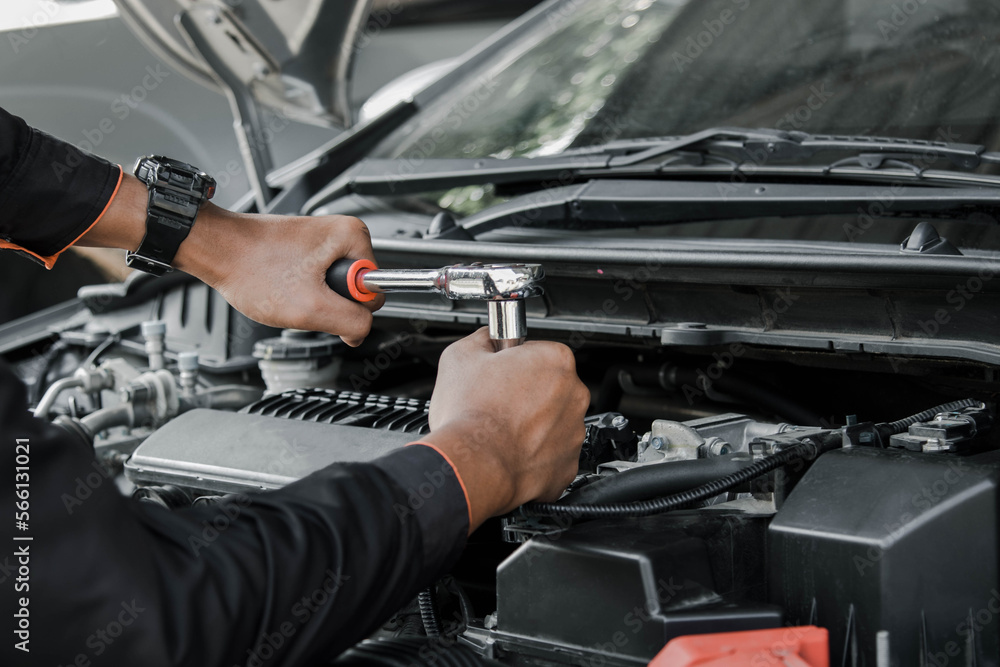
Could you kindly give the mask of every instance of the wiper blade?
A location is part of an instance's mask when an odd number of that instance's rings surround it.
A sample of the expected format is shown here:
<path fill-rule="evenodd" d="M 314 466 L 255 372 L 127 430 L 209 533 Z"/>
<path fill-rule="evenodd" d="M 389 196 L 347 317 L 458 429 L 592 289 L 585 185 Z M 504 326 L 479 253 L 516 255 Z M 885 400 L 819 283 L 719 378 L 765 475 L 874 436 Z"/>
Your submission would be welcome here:
<path fill-rule="evenodd" d="M 910 162 L 946 159 L 958 169 L 970 170 L 985 164 L 1000 164 L 1000 153 L 986 151 L 985 146 L 947 142 L 860 136 L 818 135 L 769 129 L 720 128 L 708 129 L 688 135 L 649 142 L 620 142 L 549 157 L 526 158 L 371 159 L 360 162 L 324 187 L 305 204 L 304 212 L 309 213 L 325 203 L 351 193 L 378 196 L 394 196 L 492 183 L 496 185 L 531 184 L 549 188 L 589 179 L 616 178 L 621 176 L 656 177 L 669 165 L 670 160 L 654 162 L 657 158 L 701 156 L 703 163 L 727 157 L 734 173 L 749 161 L 762 175 L 770 162 L 801 162 L 823 152 L 850 152 L 850 156 L 826 166 L 801 166 L 801 176 L 828 176 L 851 164 L 873 172 L 886 167 L 901 167 L 917 179 L 924 178 L 927 170 Z M 1000 182 L 995 177 L 972 175 L 959 180 L 997 186 Z M 795 169 L 785 165 L 774 168 L 779 176 L 796 176 Z M 935 172 L 936 180 L 947 182 L 949 171 Z"/>
<path fill-rule="evenodd" d="M 637 165 L 678 151 L 700 149 L 743 154 L 744 158 L 758 163 L 773 160 L 804 160 L 823 152 L 855 152 L 853 159 L 866 168 L 879 168 L 884 160 L 901 158 L 946 159 L 959 169 L 974 169 L 983 164 L 1000 164 L 1000 152 L 990 152 L 982 145 L 951 142 L 857 135 L 814 135 L 802 132 L 773 129 L 749 129 L 733 127 L 714 127 L 681 137 L 665 139 L 627 155 L 613 157 L 609 162 L 610 168 Z"/>

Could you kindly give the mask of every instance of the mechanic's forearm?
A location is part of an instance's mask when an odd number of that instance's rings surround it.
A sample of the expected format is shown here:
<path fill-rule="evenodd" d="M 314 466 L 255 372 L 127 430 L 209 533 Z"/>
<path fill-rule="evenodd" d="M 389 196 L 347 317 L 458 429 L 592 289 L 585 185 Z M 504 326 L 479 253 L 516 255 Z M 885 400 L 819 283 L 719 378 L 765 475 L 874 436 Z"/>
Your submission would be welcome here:
<path fill-rule="evenodd" d="M 188 236 L 180 246 L 172 264 L 176 267 L 201 279 L 211 285 L 217 284 L 228 271 L 227 261 L 241 242 L 251 224 L 250 217 L 230 212 L 209 202 L 200 211 Z M 115 248 L 134 251 L 139 247 L 145 233 L 148 192 L 146 185 L 133 176 L 125 174 L 119 191 L 103 217 L 76 243 L 83 246 Z"/>
<path fill-rule="evenodd" d="M 492 454 L 496 444 L 491 447 L 486 443 L 485 422 L 470 416 L 466 422 L 455 422 L 436 429 L 422 438 L 421 442 L 434 446 L 452 462 L 467 494 L 469 509 L 469 534 L 489 518 L 498 514 L 509 508 L 515 499 L 514 474 L 504 466 L 503 461 Z M 510 446 L 507 442 L 499 446 Z"/>
<path fill-rule="evenodd" d="M 327 270 L 334 261 L 343 257 L 374 259 L 368 230 L 360 220 L 346 216 L 309 217 L 233 213 L 208 202 L 200 211 L 186 238 L 180 245 L 171 265 L 200 279 L 221 293 L 232 306 L 252 319 L 271 326 L 329 332 L 340 336 L 350 345 L 359 345 L 371 328 L 372 314 L 385 300 L 380 294 L 373 302 L 361 304 L 340 297 L 323 281 Z M 105 214 L 78 242 L 83 245 L 136 250 L 142 241 L 146 227 L 147 187 L 136 178 L 126 175 L 118 193 Z"/>
<path fill-rule="evenodd" d="M 0 109 L 0 248 L 10 248 L 21 252 L 51 268 L 60 254 L 101 218 L 119 185 L 121 174 L 119 167 L 97 157 L 83 153 L 73 146 L 30 127 L 21 119 Z"/>
<path fill-rule="evenodd" d="M 6 546 L 0 550 L 0 568 L 17 567 L 19 549 L 30 555 L 30 581 L 15 593 L 13 575 L 0 579 L 0 616 L 13 619 L 19 597 L 30 598 L 31 654 L 14 650 L 14 641 L 0 643 L 0 665 L 67 664 L 100 655 L 100 664 L 193 665 L 216 667 L 262 662 L 286 665 L 316 664 L 358 641 L 451 565 L 460 552 L 467 527 L 465 502 L 447 463 L 428 447 L 408 447 L 371 464 L 334 465 L 276 492 L 235 497 L 226 504 L 170 511 L 121 497 L 113 479 L 100 473 L 91 448 L 62 430 L 28 416 L 23 387 L 0 362 L 0 428 L 11 439 L 0 458 L 0 468 L 10 473 L 7 484 L 0 484 L 0 500 L 7 508 L 16 506 L 13 470 L 30 460 L 30 530 L 16 535 L 33 541 L 17 542 L 13 519 L 0 530 Z M 115 622 L 120 633 L 110 642 L 97 633 Z"/>

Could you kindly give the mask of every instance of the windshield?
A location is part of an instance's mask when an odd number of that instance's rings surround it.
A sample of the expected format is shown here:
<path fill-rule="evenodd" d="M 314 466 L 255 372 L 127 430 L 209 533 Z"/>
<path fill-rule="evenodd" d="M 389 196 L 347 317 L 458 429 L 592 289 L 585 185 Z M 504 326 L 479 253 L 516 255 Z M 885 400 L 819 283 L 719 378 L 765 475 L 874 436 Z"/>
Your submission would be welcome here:
<path fill-rule="evenodd" d="M 816 133 L 859 134 L 983 143 L 990 149 L 1000 148 L 995 118 L 1000 100 L 998 57 L 1000 53 L 1000 4 L 985 0 L 639 0 L 567 2 L 543 19 L 500 59 L 472 75 L 383 143 L 382 157 L 502 157 L 552 155 L 566 149 L 623 139 L 688 134 L 709 126 L 772 127 Z"/>
<path fill-rule="evenodd" d="M 514 45 L 461 80 L 383 142 L 373 157 L 401 158 L 416 164 L 424 158 L 538 157 L 617 141 L 688 134 L 712 126 L 766 127 L 820 134 L 867 135 L 983 144 L 990 150 L 1000 149 L 996 117 L 1000 99 L 1000 4 L 989 0 L 655 0 L 567 0 L 536 21 Z M 505 199 L 491 184 L 425 194 L 421 200 L 463 215 L 470 215 Z M 884 240 L 882 234 L 867 234 L 864 241 Z"/>

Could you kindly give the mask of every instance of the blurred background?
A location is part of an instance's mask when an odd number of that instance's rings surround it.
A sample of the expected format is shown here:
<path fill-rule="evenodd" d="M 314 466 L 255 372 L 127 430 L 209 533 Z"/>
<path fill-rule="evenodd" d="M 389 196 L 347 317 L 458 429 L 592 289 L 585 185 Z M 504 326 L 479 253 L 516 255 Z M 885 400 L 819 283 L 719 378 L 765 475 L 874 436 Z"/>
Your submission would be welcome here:
<path fill-rule="evenodd" d="M 34 126 L 130 169 L 137 156 L 156 153 L 190 162 L 213 175 L 220 185 L 215 201 L 226 208 L 234 205 L 251 190 L 237 146 L 229 104 L 220 90 L 185 76 L 169 60 L 156 55 L 130 30 L 113 0 L 5 0 L 0 17 L 0 106 Z M 354 45 L 347 94 L 353 121 L 357 121 L 366 102 L 382 88 L 378 101 L 365 110 L 373 114 L 444 72 L 457 57 L 539 2 L 535 0 L 372 0 Z M 63 255 L 51 272 L 10 252 L 0 254 L 0 324 L 74 297 L 80 285 L 121 280 L 127 271 L 120 251 L 77 249 Z M 344 129 L 341 125 L 321 126 L 271 116 L 270 146 L 275 167 L 282 166 L 336 137 Z M 240 11 L 241 0 L 229 0 L 234 12 Z M 196 0 L 178 0 L 178 6 L 194 5 Z"/>

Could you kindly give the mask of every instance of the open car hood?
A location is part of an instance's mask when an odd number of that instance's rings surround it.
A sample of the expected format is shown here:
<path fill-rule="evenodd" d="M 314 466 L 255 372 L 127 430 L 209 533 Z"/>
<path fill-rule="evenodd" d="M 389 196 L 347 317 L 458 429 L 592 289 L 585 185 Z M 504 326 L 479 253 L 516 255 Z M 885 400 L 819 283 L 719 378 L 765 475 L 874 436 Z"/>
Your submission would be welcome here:
<path fill-rule="evenodd" d="M 347 127 L 351 121 L 347 90 L 356 39 L 368 15 L 372 0 L 245 0 L 232 4 L 210 0 L 115 0 L 124 21 L 148 48 L 177 70 L 209 87 L 220 89 L 222 81 L 242 83 L 256 102 L 298 120 L 315 124 Z"/>

